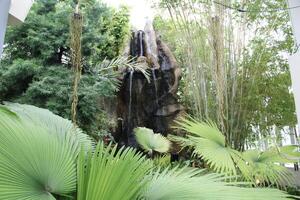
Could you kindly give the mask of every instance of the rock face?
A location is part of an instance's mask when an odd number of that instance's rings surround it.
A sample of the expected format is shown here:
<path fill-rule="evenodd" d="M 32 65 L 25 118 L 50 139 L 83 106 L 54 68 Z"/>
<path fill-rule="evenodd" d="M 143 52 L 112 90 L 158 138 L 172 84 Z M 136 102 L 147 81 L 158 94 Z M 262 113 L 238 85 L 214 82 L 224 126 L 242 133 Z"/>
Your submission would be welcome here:
<path fill-rule="evenodd" d="M 178 102 L 177 95 L 176 95 L 180 78 L 181 72 L 174 57 L 167 46 L 158 38 L 156 36 L 151 23 L 147 23 L 144 31 L 137 31 L 132 33 L 132 38 L 130 43 L 130 47 L 126 53 L 129 58 L 135 58 L 141 65 L 146 66 L 146 70 L 150 75 L 150 81 L 147 80 L 142 72 L 135 70 L 128 70 L 124 72 L 121 89 L 118 95 L 117 109 L 118 121 L 118 130 L 115 136 L 116 141 L 122 144 L 132 146 L 136 146 L 136 142 L 134 137 L 133 130 L 136 127 L 145 127 L 153 129 L 157 133 L 167 135 L 171 124 L 178 114 L 183 108 Z"/>

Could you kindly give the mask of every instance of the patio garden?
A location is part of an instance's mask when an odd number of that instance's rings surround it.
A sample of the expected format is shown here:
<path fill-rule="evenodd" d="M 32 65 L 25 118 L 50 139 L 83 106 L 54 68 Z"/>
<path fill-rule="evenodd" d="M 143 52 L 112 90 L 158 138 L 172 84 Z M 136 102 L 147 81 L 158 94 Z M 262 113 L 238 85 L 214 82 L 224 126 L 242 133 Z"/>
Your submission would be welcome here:
<path fill-rule="evenodd" d="M 199 200 L 271 200 L 298 199 L 300 184 L 296 172 L 288 166 L 297 168 L 300 157 L 295 105 L 287 56 L 297 51 L 289 18 L 289 7 L 284 0 L 229 0 L 209 1 L 192 0 L 154 0 L 150 1 L 156 13 L 154 18 L 145 20 L 145 27 L 141 30 L 134 28 L 131 23 L 131 9 L 125 5 L 118 8 L 112 7 L 100 0 L 36 0 L 23 24 L 7 27 L 4 49 L 0 63 L 0 200 Z"/>

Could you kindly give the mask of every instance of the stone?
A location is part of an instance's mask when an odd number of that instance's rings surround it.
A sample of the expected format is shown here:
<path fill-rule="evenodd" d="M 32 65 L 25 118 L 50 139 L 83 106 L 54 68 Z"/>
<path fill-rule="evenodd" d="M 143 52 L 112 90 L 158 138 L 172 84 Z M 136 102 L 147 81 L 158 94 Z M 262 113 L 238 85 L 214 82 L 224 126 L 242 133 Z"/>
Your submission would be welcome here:
<path fill-rule="evenodd" d="M 128 55 L 129 59 L 135 58 L 138 63 L 144 63 L 150 75 L 150 82 L 146 79 L 145 75 L 139 71 L 132 71 L 128 70 L 124 71 L 124 75 L 121 80 L 122 84 L 118 94 L 117 107 L 117 115 L 119 127 L 116 129 L 119 131 L 114 134 L 115 139 L 118 143 L 130 146 L 137 146 L 134 135 L 133 129 L 137 127 L 146 127 L 152 129 L 156 133 L 160 133 L 166 136 L 170 131 L 170 126 L 176 118 L 180 112 L 184 110 L 183 106 L 179 105 L 177 93 L 179 82 L 181 75 L 181 70 L 178 65 L 175 58 L 165 43 L 158 37 L 156 35 L 151 23 L 147 23 L 144 31 L 134 31 L 128 48 L 124 55 Z"/>

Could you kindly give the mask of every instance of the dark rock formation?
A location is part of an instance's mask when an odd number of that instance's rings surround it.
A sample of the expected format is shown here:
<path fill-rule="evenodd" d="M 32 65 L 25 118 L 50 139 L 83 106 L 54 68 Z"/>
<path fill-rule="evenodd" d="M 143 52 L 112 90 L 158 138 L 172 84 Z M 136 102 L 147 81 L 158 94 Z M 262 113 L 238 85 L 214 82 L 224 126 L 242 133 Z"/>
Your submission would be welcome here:
<path fill-rule="evenodd" d="M 175 59 L 167 46 L 158 38 L 157 39 L 151 23 L 147 23 L 144 31 L 133 32 L 129 50 L 128 49 L 127 55 L 132 58 L 136 58 L 138 62 L 146 66 L 149 73 L 151 81 L 150 82 L 145 78 L 144 74 L 139 71 L 131 71 L 128 69 L 124 74 L 121 89 L 118 96 L 117 109 L 117 113 L 119 121 L 119 127 L 115 137 L 116 141 L 126 145 L 136 146 L 136 142 L 133 133 L 133 129 L 136 127 L 145 127 L 153 129 L 155 133 L 160 133 L 164 135 L 168 134 L 170 128 L 170 124 L 175 119 L 177 115 L 183 108 L 178 102 L 176 92 L 177 94 L 178 84 L 180 79 L 181 71 L 177 64 Z"/>

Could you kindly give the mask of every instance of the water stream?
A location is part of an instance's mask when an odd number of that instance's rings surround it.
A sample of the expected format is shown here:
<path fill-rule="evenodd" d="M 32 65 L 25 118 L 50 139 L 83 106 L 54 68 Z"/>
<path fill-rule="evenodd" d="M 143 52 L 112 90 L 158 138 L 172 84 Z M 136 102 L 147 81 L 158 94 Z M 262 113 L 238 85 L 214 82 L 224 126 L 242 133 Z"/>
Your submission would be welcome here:
<path fill-rule="evenodd" d="M 143 50 L 144 52 L 143 45 L 143 32 L 141 31 L 137 34 L 139 34 L 139 40 L 140 48 L 140 52 L 139 56 L 143 56 L 144 54 Z"/>
<path fill-rule="evenodd" d="M 128 115 L 128 120 L 129 124 L 131 120 L 131 116 L 132 102 L 132 88 L 133 76 L 134 70 L 131 70 L 130 73 L 129 77 L 130 75 L 129 82 L 130 80 L 129 87 L 129 104 L 128 108 L 129 106 Z"/>
<path fill-rule="evenodd" d="M 157 84 L 157 80 L 155 72 L 155 69 L 153 68 L 151 68 L 152 74 L 154 85 L 155 93 L 156 103 L 158 106 L 158 91 Z"/>
<path fill-rule="evenodd" d="M 136 147 L 138 146 L 133 129 L 137 127 L 146 127 L 165 135 L 169 132 L 170 125 L 176 117 L 179 112 L 184 108 L 178 103 L 177 96 L 169 92 L 168 88 L 173 87 L 175 92 L 180 74 L 176 73 L 177 67 L 176 61 L 168 47 L 158 38 L 151 24 L 148 24 L 148 28 L 145 28 L 146 31 L 139 31 L 133 32 L 131 40 L 126 53 L 130 59 L 134 57 L 138 64 L 140 63 L 144 70 L 150 73 L 151 82 L 150 83 L 143 73 L 138 70 L 134 71 L 132 68 L 128 68 L 122 80 L 122 85 L 121 90 L 118 94 L 117 117 L 122 120 L 119 124 L 116 133 L 116 141 L 129 146 Z"/>

